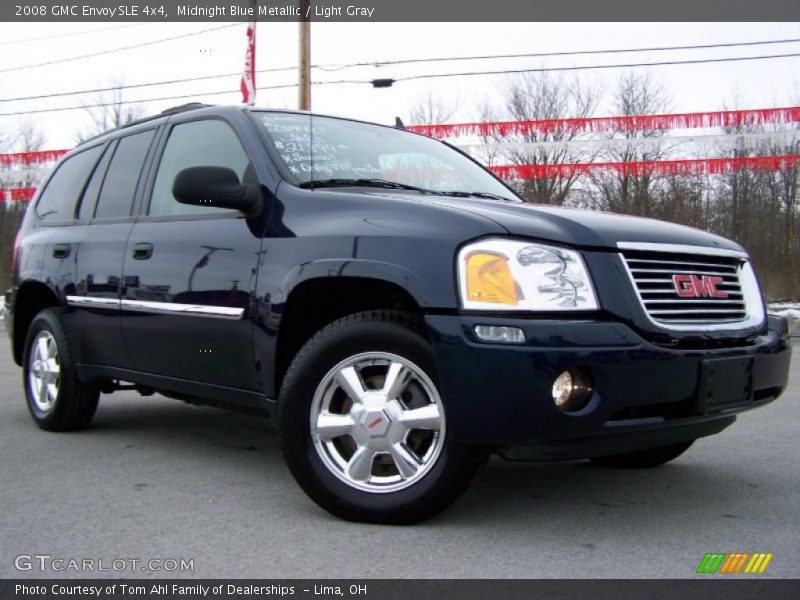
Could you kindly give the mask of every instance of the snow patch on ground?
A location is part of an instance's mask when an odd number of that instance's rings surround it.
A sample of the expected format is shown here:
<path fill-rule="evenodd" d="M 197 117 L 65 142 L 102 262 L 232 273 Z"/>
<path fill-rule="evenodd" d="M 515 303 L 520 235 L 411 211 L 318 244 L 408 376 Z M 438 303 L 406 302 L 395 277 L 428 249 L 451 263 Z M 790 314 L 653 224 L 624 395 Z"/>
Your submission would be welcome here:
<path fill-rule="evenodd" d="M 768 305 L 768 313 L 784 316 L 789 320 L 789 324 L 791 335 L 800 336 L 800 302 L 776 302 Z"/>

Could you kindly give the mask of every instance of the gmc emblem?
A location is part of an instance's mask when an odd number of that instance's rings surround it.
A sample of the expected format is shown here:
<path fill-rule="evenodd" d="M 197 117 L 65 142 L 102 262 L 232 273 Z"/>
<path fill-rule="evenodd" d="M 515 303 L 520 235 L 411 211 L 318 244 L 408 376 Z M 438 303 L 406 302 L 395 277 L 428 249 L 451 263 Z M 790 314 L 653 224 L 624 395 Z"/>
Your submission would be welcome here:
<path fill-rule="evenodd" d="M 704 276 L 685 274 L 677 274 L 672 277 L 674 286 L 678 296 L 685 298 L 728 298 L 728 292 L 718 289 L 717 286 L 725 282 L 721 276 Z"/>

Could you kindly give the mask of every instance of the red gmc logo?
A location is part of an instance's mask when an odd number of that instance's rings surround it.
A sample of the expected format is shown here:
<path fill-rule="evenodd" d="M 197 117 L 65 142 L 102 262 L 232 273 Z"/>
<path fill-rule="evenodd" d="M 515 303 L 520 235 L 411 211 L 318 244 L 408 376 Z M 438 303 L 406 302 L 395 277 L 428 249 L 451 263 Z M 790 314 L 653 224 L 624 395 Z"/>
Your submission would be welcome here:
<path fill-rule="evenodd" d="M 674 286 L 678 296 L 685 298 L 728 298 L 728 292 L 716 288 L 725 281 L 719 276 L 704 276 L 685 274 L 677 274 L 672 277 Z"/>
<path fill-rule="evenodd" d="M 371 430 L 372 429 L 378 425 L 383 422 L 383 418 L 379 416 L 369 423 L 367 427 Z"/>

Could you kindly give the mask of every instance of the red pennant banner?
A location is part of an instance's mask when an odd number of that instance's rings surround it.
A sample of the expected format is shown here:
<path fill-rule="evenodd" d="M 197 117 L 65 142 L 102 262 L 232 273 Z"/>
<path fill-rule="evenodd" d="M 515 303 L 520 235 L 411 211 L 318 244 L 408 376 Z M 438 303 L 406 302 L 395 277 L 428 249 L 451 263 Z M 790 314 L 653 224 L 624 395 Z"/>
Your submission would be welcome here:
<path fill-rule="evenodd" d="M 453 124 L 419 125 L 407 126 L 408 130 L 441 139 L 465 136 L 504 137 L 515 135 L 547 134 L 560 132 L 583 133 L 606 132 L 610 131 L 621 132 L 680 129 L 690 129 L 719 127 L 724 128 L 793 123 L 800 123 L 800 107 L 776 108 L 652 115 L 554 119 L 542 120 L 481 122 Z"/>
<path fill-rule="evenodd" d="M 46 163 L 54 162 L 60 159 L 69 150 L 53 150 L 49 151 L 44 151 L 28 152 L 5 154 L 0 154 L 0 167 L 8 168 L 18 166 L 29 166 L 33 164 Z"/>
<path fill-rule="evenodd" d="M 28 201 L 32 199 L 36 192 L 36 188 L 13 188 L 4 190 L 0 188 L 0 203 L 6 200 L 15 201 Z"/>
<path fill-rule="evenodd" d="M 512 180 L 567 178 L 596 171 L 608 171 L 635 176 L 647 174 L 658 175 L 684 175 L 721 174 L 740 169 L 763 171 L 774 171 L 792 168 L 800 164 L 800 155 L 782 155 L 776 156 L 742 157 L 699 159 L 620 162 L 602 162 L 590 163 L 515 165 L 491 166 L 487 167 L 501 179 Z"/>
<path fill-rule="evenodd" d="M 599 171 L 615 172 L 632 176 L 640 176 L 646 174 L 667 176 L 676 175 L 722 174 L 741 169 L 760 171 L 774 171 L 790 169 L 800 166 L 800 155 L 779 155 L 771 156 L 646 161 L 549 164 L 505 165 L 491 166 L 487 168 L 503 180 L 515 180 L 562 178 L 567 178 Z M 0 203 L 6 200 L 17 201 L 29 201 L 35 196 L 36 188 L 22 188 L 0 189 Z M 450 173 L 446 171 L 424 172 L 425 176 L 442 178 Z M 397 177 L 403 170 L 397 170 L 390 173 Z"/>

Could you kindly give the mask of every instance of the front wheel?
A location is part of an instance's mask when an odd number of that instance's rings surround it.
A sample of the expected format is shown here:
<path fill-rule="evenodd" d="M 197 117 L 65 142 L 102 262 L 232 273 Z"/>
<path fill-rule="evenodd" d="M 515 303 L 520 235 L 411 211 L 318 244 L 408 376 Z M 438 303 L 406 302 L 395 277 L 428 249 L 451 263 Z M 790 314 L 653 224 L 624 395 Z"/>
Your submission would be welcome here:
<path fill-rule="evenodd" d="M 448 435 L 445 405 L 437 387 L 432 350 L 413 316 L 393 310 L 354 314 L 328 325 L 307 343 L 295 359 L 286 376 L 280 399 L 282 445 L 285 459 L 298 484 L 319 506 L 344 519 L 374 523 L 405 524 L 421 521 L 446 507 L 462 492 L 487 453 L 483 448 L 455 444 Z"/>
<path fill-rule="evenodd" d="M 692 441 L 678 443 L 670 445 L 622 454 L 592 458 L 591 461 L 600 466 L 616 468 L 649 468 L 661 465 L 673 460 L 681 455 L 689 449 L 694 441 Z"/>

